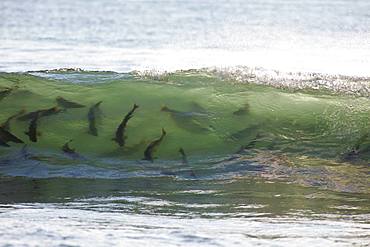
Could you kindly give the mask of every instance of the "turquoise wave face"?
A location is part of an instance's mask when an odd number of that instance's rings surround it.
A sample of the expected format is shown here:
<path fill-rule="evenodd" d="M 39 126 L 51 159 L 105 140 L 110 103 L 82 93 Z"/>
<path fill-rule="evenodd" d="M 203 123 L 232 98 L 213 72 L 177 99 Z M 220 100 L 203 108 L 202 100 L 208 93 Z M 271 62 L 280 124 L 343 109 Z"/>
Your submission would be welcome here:
<path fill-rule="evenodd" d="M 16 74 L 2 73 L 0 79 L 2 109 L 0 116 L 3 126 L 7 124 L 7 130 L 26 144 L 30 148 L 54 152 L 76 157 L 115 157 L 126 160 L 141 160 L 149 153 L 154 160 L 200 160 L 206 157 L 211 157 L 260 151 L 279 152 L 285 155 L 329 159 L 337 161 L 366 162 L 370 161 L 370 149 L 369 124 L 370 102 L 368 98 L 329 94 L 318 91 L 314 92 L 295 91 L 251 84 L 238 84 L 223 80 L 212 74 L 199 71 L 189 71 L 157 76 L 140 76 L 134 73 L 128 74 L 119 74 L 106 72 L 65 71 L 53 73 L 43 73 L 47 78 L 26 74 Z M 15 143 L 2 136 L 2 144 L 11 146 L 0 148 L 3 155 L 14 148 L 21 148 L 23 143 Z M 31 141 L 31 136 L 24 133 L 33 129 L 36 133 L 36 142 Z M 35 128 L 32 128 L 32 116 L 39 112 Z M 139 107 L 124 121 L 125 116 L 131 111 L 135 103 Z M 158 141 L 162 134 L 162 128 L 167 133 Z M 121 139 L 121 146 L 116 138 Z"/>

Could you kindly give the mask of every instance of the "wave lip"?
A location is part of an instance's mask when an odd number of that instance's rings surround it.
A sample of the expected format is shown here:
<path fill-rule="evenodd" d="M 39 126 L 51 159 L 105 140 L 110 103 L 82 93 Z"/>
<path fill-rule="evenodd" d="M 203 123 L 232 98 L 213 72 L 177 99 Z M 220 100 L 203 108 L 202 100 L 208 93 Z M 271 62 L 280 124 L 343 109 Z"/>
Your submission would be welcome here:
<path fill-rule="evenodd" d="M 145 79 L 149 79 L 159 81 L 165 81 L 167 77 L 175 75 L 186 76 L 190 74 L 203 76 L 206 74 L 216 77 L 226 82 L 237 83 L 245 83 L 272 87 L 291 90 L 308 90 L 339 94 L 353 95 L 364 97 L 370 97 L 370 77 L 362 77 L 342 75 L 336 75 L 308 72 L 287 72 L 276 70 L 272 70 L 260 67 L 234 66 L 230 67 L 207 67 L 200 69 L 190 69 L 173 71 L 157 70 L 137 70 L 126 73 L 121 73 L 113 71 L 97 70 L 90 71 L 79 68 L 63 68 L 31 71 L 25 72 L 33 75 L 55 79 L 66 80 L 77 83 L 95 83 L 108 82 L 133 77 L 137 77 Z"/>
<path fill-rule="evenodd" d="M 299 72 L 285 72 L 274 70 L 269 70 L 262 68 L 254 68 L 242 66 L 236 66 L 238 67 L 216 68 L 206 68 L 204 71 L 211 73 L 223 79 L 243 83 L 250 83 L 259 85 L 270 86 L 277 88 L 281 88 L 297 90 L 306 90 L 325 91 L 344 94 L 354 95 L 366 97 L 370 97 L 370 77 L 361 77 L 338 75 L 333 75 L 317 73 Z"/>

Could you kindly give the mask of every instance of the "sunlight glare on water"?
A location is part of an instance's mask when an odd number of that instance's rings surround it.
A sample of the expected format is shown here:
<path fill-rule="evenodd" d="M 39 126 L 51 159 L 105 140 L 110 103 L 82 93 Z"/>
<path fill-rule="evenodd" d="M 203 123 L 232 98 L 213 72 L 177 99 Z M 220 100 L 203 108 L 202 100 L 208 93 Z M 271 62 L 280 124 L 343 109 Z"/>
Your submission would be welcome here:
<path fill-rule="evenodd" d="M 257 0 L 241 1 L 164 1 L 89 1 L 85 0 L 39 1 L 35 0 L 23 2 L 19 1 L 3 0 L 0 4 L 0 13 L 2 17 L 0 24 L 0 71 L 24 71 L 68 67 L 78 67 L 89 70 L 111 70 L 119 72 L 148 69 L 168 70 L 185 69 L 215 66 L 221 67 L 242 65 L 252 67 L 262 67 L 287 71 L 302 71 L 365 76 L 369 76 L 368 68 L 370 63 L 370 22 L 368 14 L 369 2 L 365 0 L 353 1 L 314 1 L 310 0 L 288 1 Z"/>

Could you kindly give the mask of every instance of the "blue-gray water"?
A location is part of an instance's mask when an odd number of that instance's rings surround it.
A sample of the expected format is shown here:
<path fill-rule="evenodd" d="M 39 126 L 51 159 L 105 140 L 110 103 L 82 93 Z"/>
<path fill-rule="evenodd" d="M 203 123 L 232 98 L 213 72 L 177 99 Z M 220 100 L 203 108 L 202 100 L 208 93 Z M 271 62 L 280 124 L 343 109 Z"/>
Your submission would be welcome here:
<path fill-rule="evenodd" d="M 9 143 L 11 147 L 0 146 L 0 246 L 7 246 L 227 246 L 365 246 L 370 244 L 370 69 L 370 1 L 318 0 L 175 1 L 51 0 L 1 0 L 0 5 L 0 123 L 19 110 L 31 111 L 53 107 L 57 95 L 88 106 L 102 100 L 103 121 L 98 124 L 99 136 L 93 137 L 87 133 L 87 108 L 73 109 L 42 119 L 37 143 L 30 142 L 25 134 L 27 123 L 15 120 L 10 121 L 10 129 L 28 145 Z M 120 120 L 131 108 L 134 102 L 141 106 L 128 125 L 128 144 L 131 151 L 120 149 L 111 139 Z M 154 163 L 142 160 L 145 145 L 159 136 L 162 126 L 168 134 L 156 153 Z M 71 145 L 82 156 L 75 158 L 62 153 L 60 148 L 68 139 L 73 139 Z M 178 150 L 182 146 L 187 154 L 188 163 L 182 162 Z M 160 111 L 165 106 L 181 111 L 181 115 Z"/>
<path fill-rule="evenodd" d="M 40 1 L 2 0 L 0 4 L 1 13 L 0 32 L 0 71 L 24 71 L 68 67 L 78 67 L 91 70 L 131 71 L 135 69 L 163 69 L 167 70 L 217 66 L 222 67 L 240 65 L 294 71 L 324 72 L 355 75 L 369 75 L 370 39 L 369 0 L 348 1 L 344 0 L 302 0 L 292 1 L 288 0 L 208 1 L 123 1 L 98 0 L 88 1 L 80 0 Z"/>

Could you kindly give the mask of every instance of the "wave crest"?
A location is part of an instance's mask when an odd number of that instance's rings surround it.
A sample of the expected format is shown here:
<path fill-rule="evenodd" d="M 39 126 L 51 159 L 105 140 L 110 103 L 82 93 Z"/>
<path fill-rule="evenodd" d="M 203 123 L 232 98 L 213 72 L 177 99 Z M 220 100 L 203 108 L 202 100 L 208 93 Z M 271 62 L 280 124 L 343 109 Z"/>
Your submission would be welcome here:
<path fill-rule="evenodd" d="M 212 67 L 195 70 L 181 70 L 174 72 L 163 71 L 155 70 L 135 71 L 133 73 L 142 78 L 162 81 L 166 81 L 168 77 L 173 74 L 181 74 L 185 75 L 190 73 L 193 74 L 209 74 L 217 77 L 222 80 L 234 83 L 244 83 L 260 85 L 283 89 L 293 90 L 318 91 L 339 94 L 354 95 L 364 97 L 370 97 L 370 77 L 360 77 L 340 75 L 334 75 L 317 73 L 299 72 L 287 72 L 275 70 L 271 70 L 259 67 L 234 66 L 236 67 Z"/>

